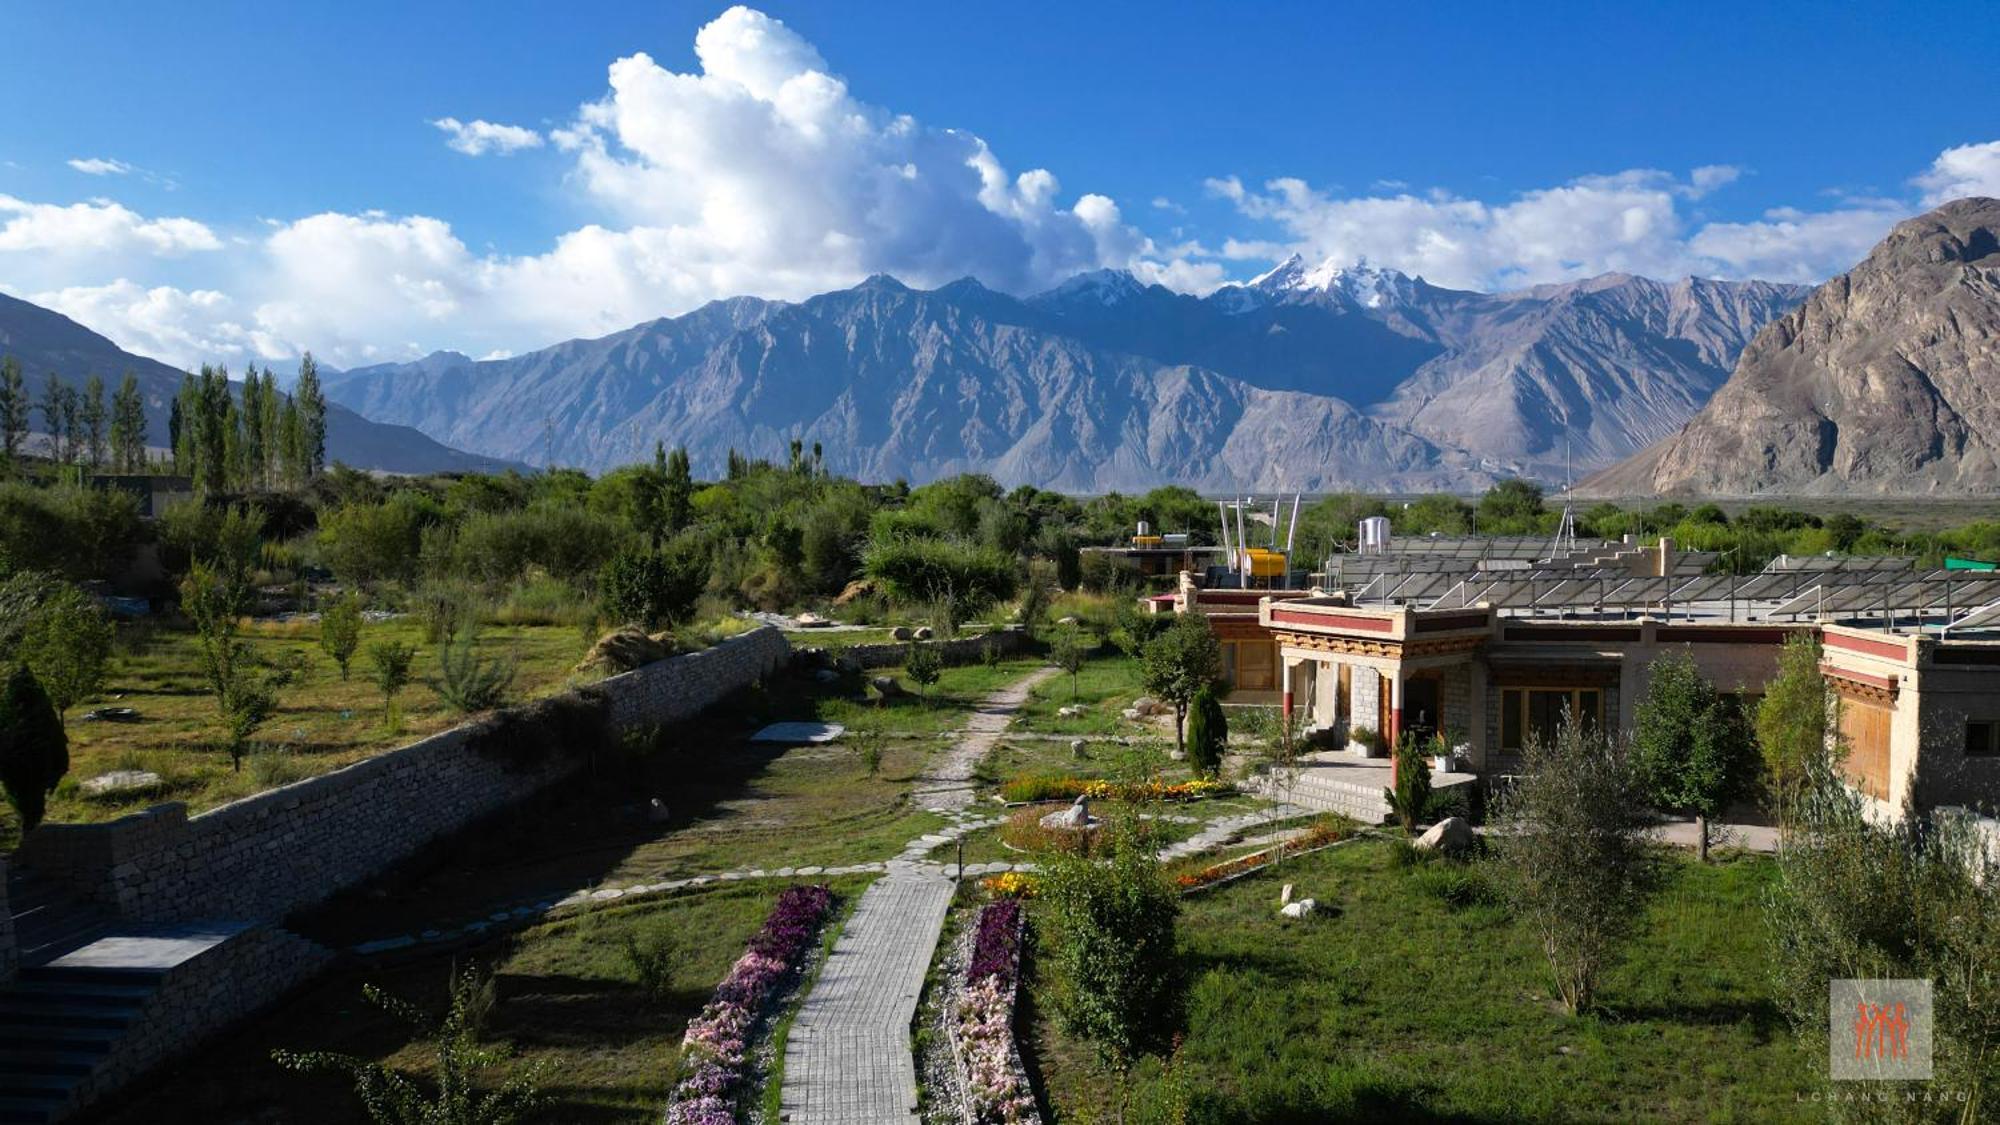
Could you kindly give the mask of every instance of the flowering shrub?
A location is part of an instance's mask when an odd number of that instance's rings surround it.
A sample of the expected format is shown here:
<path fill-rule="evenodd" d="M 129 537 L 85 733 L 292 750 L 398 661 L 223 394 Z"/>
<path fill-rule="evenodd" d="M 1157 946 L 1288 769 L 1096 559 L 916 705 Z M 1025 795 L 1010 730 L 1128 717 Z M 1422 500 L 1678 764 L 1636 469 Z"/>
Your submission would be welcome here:
<path fill-rule="evenodd" d="M 975 1121 L 982 1123 L 1017 1123 L 1038 1121 L 1032 1094 L 1015 1049 L 1012 1024 L 1019 973 L 1022 914 L 1019 901 L 1006 898 L 983 907 L 974 934 L 966 986 L 958 1002 L 953 1028 L 956 1048 L 963 1067 L 967 1097 Z"/>
<path fill-rule="evenodd" d="M 1306 851 L 1340 841 L 1353 834 L 1351 826 L 1340 822 L 1318 821 L 1304 833 L 1276 847 L 1218 863 L 1202 869 L 1177 876 L 1176 883 L 1183 891 L 1198 888 L 1268 865 L 1284 854 Z"/>
<path fill-rule="evenodd" d="M 1092 800 L 1147 801 L 1151 800 L 1184 801 L 1228 795 L 1235 792 L 1234 785 L 1214 779 L 1197 779 L 1169 784 L 1153 781 L 1134 783 L 1043 775 L 1032 775 L 1010 779 L 1001 786 L 1002 797 L 1009 802 L 1071 800 L 1082 795 Z"/>
<path fill-rule="evenodd" d="M 1005 872 L 987 877 L 981 881 L 980 886 L 991 894 L 1002 897 L 1016 899 L 1033 897 L 1035 889 L 1032 879 L 1028 875 L 1018 872 Z"/>
<path fill-rule="evenodd" d="M 733 1091 L 745 1076 L 752 1029 L 779 983 L 804 959 L 832 903 L 832 894 L 826 886 L 793 886 L 782 892 L 759 932 L 716 989 L 709 1003 L 688 1025 L 683 1042 L 684 1055 L 693 1064 L 674 1089 L 666 1125 L 734 1125 Z"/>

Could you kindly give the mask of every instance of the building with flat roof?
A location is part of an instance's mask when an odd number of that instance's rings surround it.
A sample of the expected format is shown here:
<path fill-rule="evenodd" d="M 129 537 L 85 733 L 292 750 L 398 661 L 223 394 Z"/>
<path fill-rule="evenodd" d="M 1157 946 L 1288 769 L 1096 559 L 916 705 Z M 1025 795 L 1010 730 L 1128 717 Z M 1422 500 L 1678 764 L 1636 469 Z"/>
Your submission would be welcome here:
<path fill-rule="evenodd" d="M 1793 635 L 1812 635 L 1823 645 L 1822 675 L 1837 698 L 1847 777 L 1885 815 L 1910 807 L 2000 805 L 2000 574 L 1959 569 L 1918 570 L 1909 559 L 1781 559 L 1753 575 L 1709 574 L 1715 556 L 1681 550 L 1665 540 L 1581 545 L 1559 559 L 1522 559 L 1457 540 L 1433 556 L 1404 541 L 1401 553 L 1346 557 L 1309 591 L 1202 590 L 1184 577 L 1172 609 L 1204 613 L 1224 643 L 1233 702 L 1276 701 L 1295 721 L 1364 757 L 1408 734 L 1442 734 L 1457 751 L 1459 769 L 1490 778 L 1516 771 L 1529 739 L 1551 735 L 1566 714 L 1611 731 L 1629 732 L 1656 658 L 1683 650 L 1719 690 L 1760 698 L 1777 669 L 1781 646 Z M 1349 736 L 1364 729 L 1384 736 L 1373 749 Z"/>

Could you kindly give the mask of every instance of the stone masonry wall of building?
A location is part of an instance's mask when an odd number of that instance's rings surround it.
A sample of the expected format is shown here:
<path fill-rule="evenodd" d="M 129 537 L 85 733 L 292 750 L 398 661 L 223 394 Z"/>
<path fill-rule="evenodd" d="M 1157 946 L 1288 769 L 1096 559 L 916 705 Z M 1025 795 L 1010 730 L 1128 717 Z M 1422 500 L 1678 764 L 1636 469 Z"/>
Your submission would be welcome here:
<path fill-rule="evenodd" d="M 576 770 L 583 757 L 553 748 L 528 762 L 481 747 L 478 724 L 467 724 L 322 776 L 246 798 L 189 819 L 184 804 L 168 803 L 105 825 L 45 825 L 29 836 L 14 860 L 131 920 L 157 922 L 200 919 L 269 920 L 314 903 L 388 868 L 426 844 L 525 798 Z M 704 650 L 646 666 L 590 686 L 606 700 L 607 721 L 615 729 L 678 722 L 763 677 L 788 660 L 790 648 L 780 631 L 766 626 Z"/>

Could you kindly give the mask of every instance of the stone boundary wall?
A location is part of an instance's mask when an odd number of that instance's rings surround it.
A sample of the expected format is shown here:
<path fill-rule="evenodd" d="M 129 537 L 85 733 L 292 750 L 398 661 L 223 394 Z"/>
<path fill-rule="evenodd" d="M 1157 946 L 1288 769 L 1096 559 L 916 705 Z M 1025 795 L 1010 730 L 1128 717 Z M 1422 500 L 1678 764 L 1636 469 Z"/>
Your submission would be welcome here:
<path fill-rule="evenodd" d="M 1022 651 L 1029 644 L 1026 634 L 1016 626 L 1007 626 L 981 635 L 939 640 L 877 643 L 825 649 L 827 658 L 834 661 L 844 661 L 865 670 L 902 665 L 912 643 L 939 650 L 946 665 L 966 664 L 980 659 L 989 644 L 996 647 L 1005 656 Z"/>
<path fill-rule="evenodd" d="M 331 951 L 289 931 L 266 924 L 249 927 L 169 970 L 128 1027 L 120 1035 L 111 1051 L 72 1092 L 69 1113 L 91 1104 L 171 1058 L 188 1055 L 207 1038 L 262 1009 L 312 979 L 335 958 Z M 295 1044 L 273 1043 L 267 1047 L 287 1047 Z"/>
<path fill-rule="evenodd" d="M 481 748 L 477 736 L 486 728 L 477 720 L 326 774 L 236 801 L 190 819 L 183 803 L 167 803 L 105 824 L 44 826 L 29 835 L 14 860 L 133 921 L 153 922 L 227 918 L 247 921 L 276 919 L 378 874 L 435 840 L 532 795 L 576 770 L 585 758 L 550 749 L 525 762 Z M 590 685 L 581 693 L 602 695 L 611 729 L 622 730 L 683 720 L 772 672 L 789 660 L 790 648 L 780 630 L 764 626 L 704 650 L 664 660 Z"/>

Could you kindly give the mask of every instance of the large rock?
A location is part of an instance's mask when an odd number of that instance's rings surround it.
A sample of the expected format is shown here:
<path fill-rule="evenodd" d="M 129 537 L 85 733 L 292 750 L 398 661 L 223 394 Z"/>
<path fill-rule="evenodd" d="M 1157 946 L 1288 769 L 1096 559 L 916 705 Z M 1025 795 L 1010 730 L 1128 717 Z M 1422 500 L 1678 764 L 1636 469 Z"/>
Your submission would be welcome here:
<path fill-rule="evenodd" d="M 635 626 L 622 626 L 601 637 L 577 667 L 578 671 L 603 671 L 613 673 L 628 671 L 670 656 L 672 652 L 668 646 Z"/>
<path fill-rule="evenodd" d="M 1311 916 L 1316 913 L 1316 900 L 1311 898 L 1303 898 L 1288 903 L 1282 906 L 1279 911 L 1282 916 L 1295 919 L 1302 919 Z"/>
<path fill-rule="evenodd" d="M 1465 850 L 1473 846 L 1475 838 L 1472 828 L 1465 819 L 1453 816 L 1438 822 L 1420 836 L 1413 846 L 1420 850 L 1436 850 L 1449 853 Z"/>
<path fill-rule="evenodd" d="M 80 788 L 83 793 L 90 796 L 107 796 L 122 793 L 151 790 L 161 785 L 163 779 L 156 772 L 141 770 L 115 770 L 87 779 L 81 783 Z"/>
<path fill-rule="evenodd" d="M 915 631 L 911 626 L 898 626 L 893 628 L 890 633 L 891 638 L 896 641 L 909 641 L 914 639 Z"/>
<path fill-rule="evenodd" d="M 1838 493 L 1924 495 L 1987 493 L 2000 489 L 2000 284 L 2000 200 L 1967 197 L 1898 225 L 1858 266 L 1816 289 L 1801 307 L 1765 327 L 1746 348 L 1729 380 L 1680 432 L 1583 483 L 1578 491 L 1598 496 Z"/>
<path fill-rule="evenodd" d="M 875 585 L 871 580 L 863 579 L 858 579 L 849 582 L 833 600 L 834 606 L 845 606 L 860 598 L 873 594 L 875 590 Z"/>
<path fill-rule="evenodd" d="M 883 700 L 889 700 L 903 697 L 908 694 L 895 677 L 885 675 L 871 678 L 870 683 Z"/>

